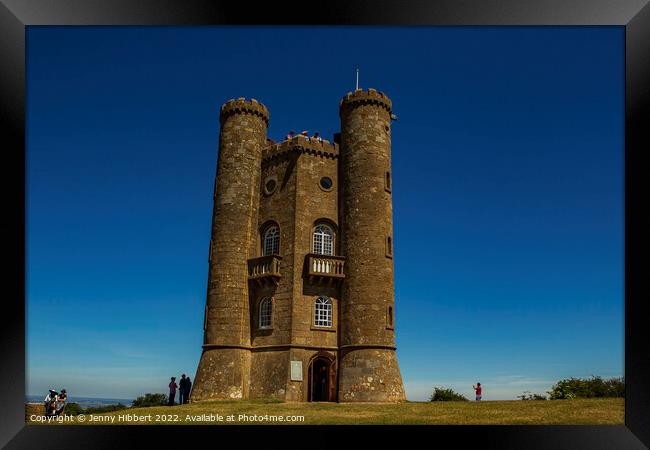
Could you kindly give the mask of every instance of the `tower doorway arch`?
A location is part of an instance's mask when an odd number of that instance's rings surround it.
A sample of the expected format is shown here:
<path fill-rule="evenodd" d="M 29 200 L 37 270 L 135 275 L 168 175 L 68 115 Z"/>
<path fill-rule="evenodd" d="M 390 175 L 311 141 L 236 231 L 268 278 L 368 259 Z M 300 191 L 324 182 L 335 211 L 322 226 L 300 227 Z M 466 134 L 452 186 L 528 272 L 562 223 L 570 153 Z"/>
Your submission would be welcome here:
<path fill-rule="evenodd" d="M 310 361 L 308 371 L 308 401 L 313 402 L 336 402 L 336 373 L 335 356 L 325 353 L 317 353 Z"/>

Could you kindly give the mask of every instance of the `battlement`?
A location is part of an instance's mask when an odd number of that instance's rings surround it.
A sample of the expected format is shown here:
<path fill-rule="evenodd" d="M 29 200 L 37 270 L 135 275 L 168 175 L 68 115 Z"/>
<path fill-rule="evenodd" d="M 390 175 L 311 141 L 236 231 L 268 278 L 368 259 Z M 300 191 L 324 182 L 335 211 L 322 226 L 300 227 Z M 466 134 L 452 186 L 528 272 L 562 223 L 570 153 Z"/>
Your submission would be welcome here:
<path fill-rule="evenodd" d="M 269 112 L 265 105 L 252 98 L 249 101 L 242 97 L 238 99 L 231 99 L 221 106 L 220 113 L 220 120 L 222 124 L 226 118 L 234 114 L 249 114 L 256 115 L 262 118 L 268 127 L 269 119 Z"/>
<path fill-rule="evenodd" d="M 345 109 L 356 106 L 360 104 L 374 104 L 384 108 L 390 113 L 392 110 L 392 102 L 383 92 L 370 88 L 366 91 L 358 88 L 356 91 L 347 93 L 340 102 L 340 113 L 342 113 Z"/>
<path fill-rule="evenodd" d="M 339 152 L 339 145 L 324 139 L 321 141 L 301 135 L 297 135 L 291 139 L 288 139 L 279 143 L 271 144 L 264 149 L 262 157 L 263 161 L 268 161 L 275 158 L 278 158 L 291 152 L 296 152 L 305 153 L 328 158 L 338 158 Z"/>

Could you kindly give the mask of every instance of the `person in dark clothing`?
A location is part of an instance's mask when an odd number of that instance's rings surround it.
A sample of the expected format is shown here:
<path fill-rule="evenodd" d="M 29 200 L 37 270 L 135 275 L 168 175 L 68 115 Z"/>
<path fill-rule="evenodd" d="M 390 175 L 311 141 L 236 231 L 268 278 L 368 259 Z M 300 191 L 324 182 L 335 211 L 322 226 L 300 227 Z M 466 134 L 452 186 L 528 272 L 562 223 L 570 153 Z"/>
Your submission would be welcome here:
<path fill-rule="evenodd" d="M 184 404 L 185 402 L 186 388 L 187 379 L 185 374 L 182 374 L 181 378 L 178 384 L 179 390 L 179 404 Z"/>
<path fill-rule="evenodd" d="M 186 393 L 184 399 L 185 397 L 185 403 L 187 403 L 189 402 L 189 398 L 191 391 L 192 383 L 189 376 L 185 379 L 187 380 L 186 385 Z"/>
<path fill-rule="evenodd" d="M 171 381 L 169 384 L 169 397 L 168 406 L 172 406 L 174 405 L 176 390 L 178 386 L 175 381 L 176 377 L 171 377 Z"/>
<path fill-rule="evenodd" d="M 62 415 L 66 404 L 67 398 L 67 393 L 66 389 L 62 389 L 60 393 L 57 398 L 56 403 L 55 415 L 59 416 Z"/>

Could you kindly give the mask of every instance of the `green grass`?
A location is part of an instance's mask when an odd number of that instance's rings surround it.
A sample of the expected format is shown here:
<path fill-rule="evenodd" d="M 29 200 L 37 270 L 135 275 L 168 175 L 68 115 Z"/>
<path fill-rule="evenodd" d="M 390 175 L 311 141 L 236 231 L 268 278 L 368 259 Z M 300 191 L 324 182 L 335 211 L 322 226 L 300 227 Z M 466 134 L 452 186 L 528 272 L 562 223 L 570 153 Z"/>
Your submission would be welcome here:
<path fill-rule="evenodd" d="M 114 424 L 204 424 L 211 425 L 234 424 L 366 424 L 503 424 L 521 425 L 526 424 L 604 424 L 619 425 L 624 423 L 624 399 L 620 398 L 531 401 L 431 402 L 406 402 L 398 404 L 302 403 L 287 403 L 275 400 L 234 401 L 230 400 L 205 402 L 184 405 L 138 408 L 95 415 L 100 416 L 115 416 Z M 243 421 L 238 419 L 240 414 L 253 415 L 304 416 L 304 422 Z M 120 421 L 117 416 L 127 413 L 141 415 L 151 415 L 151 422 L 139 422 Z M 187 415 L 198 416 L 204 414 L 220 414 L 224 421 L 187 421 Z M 91 422 L 87 414 L 85 424 L 102 424 L 97 422 Z M 226 421 L 227 415 L 234 415 L 234 421 Z M 167 416 L 156 421 L 156 415 Z"/>

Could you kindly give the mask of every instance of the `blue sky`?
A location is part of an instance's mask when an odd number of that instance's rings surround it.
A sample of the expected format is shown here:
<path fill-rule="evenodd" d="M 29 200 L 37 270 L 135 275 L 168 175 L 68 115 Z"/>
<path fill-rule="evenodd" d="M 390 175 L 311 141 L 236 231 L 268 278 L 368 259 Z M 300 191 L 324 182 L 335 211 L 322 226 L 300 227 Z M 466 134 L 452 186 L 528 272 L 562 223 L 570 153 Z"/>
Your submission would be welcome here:
<path fill-rule="evenodd" d="M 251 28 L 29 27 L 27 81 L 27 381 L 29 394 L 45 394 L 49 387 L 65 387 L 73 395 L 131 399 L 146 392 L 164 392 L 169 376 L 185 373 L 193 377 L 200 358 L 220 105 L 230 98 L 253 97 L 268 105 L 271 115 L 269 137 L 278 140 L 290 129 L 319 131 L 327 138 L 339 130 L 338 101 L 354 87 L 354 68 L 360 67 L 360 86 L 378 88 L 391 97 L 399 120 L 393 123 L 393 192 L 397 355 L 409 400 L 426 400 L 434 386 L 446 386 L 470 396 L 476 380 L 484 385 L 484 399 L 513 399 L 523 391 L 543 392 L 561 377 L 623 376 L 624 32 L 623 27 L 395 27 Z"/>

